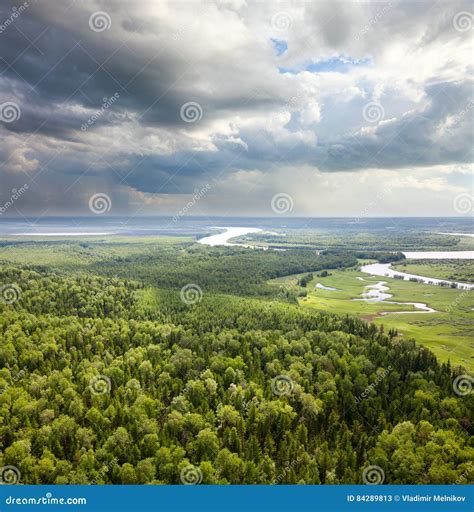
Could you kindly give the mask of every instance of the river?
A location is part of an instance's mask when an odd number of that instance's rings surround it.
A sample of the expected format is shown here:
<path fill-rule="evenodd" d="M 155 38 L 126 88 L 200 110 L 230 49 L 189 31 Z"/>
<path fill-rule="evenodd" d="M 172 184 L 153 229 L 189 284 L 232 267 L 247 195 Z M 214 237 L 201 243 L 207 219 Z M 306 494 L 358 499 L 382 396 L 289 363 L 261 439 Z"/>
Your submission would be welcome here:
<path fill-rule="evenodd" d="M 379 282 L 365 286 L 364 292 L 362 294 L 362 299 L 353 298 L 354 301 L 364 301 L 370 303 L 381 303 L 403 305 L 409 305 L 414 307 L 414 311 L 385 311 L 379 312 L 380 315 L 397 314 L 431 313 L 436 313 L 437 311 L 424 303 L 416 302 L 403 302 L 386 300 L 391 298 L 394 295 L 387 293 L 390 288 L 389 288 L 386 281 L 379 281 Z"/>
<path fill-rule="evenodd" d="M 362 272 L 376 276 L 389 277 L 393 278 L 396 276 L 403 277 L 404 280 L 416 279 L 426 284 L 452 283 L 452 281 L 411 274 L 392 270 L 390 264 L 375 263 L 360 267 Z M 237 243 L 228 243 L 229 240 L 236 237 L 251 233 L 262 232 L 261 228 L 241 227 L 216 227 L 215 229 L 225 229 L 225 232 L 203 238 L 197 241 L 201 244 L 212 246 L 225 245 L 225 246 L 256 247 Z M 409 259 L 474 259 L 474 251 L 410 251 L 402 253 Z M 470 290 L 474 288 L 474 284 L 459 282 L 455 282 L 458 288 Z M 465 236 L 471 236 L 466 234 Z"/>
<path fill-rule="evenodd" d="M 407 259 L 474 259 L 474 251 L 415 251 L 411 252 L 403 252 L 403 253 Z"/>
<path fill-rule="evenodd" d="M 229 246 L 252 247 L 244 244 L 233 243 L 229 243 L 228 240 L 236 237 L 246 235 L 244 234 L 255 233 L 263 230 L 259 228 L 243 227 L 220 227 L 212 229 L 224 229 L 227 231 L 218 234 L 205 237 L 198 240 L 198 243 L 211 246 L 218 246 L 220 245 Z"/>
<path fill-rule="evenodd" d="M 443 279 L 439 279 L 396 271 L 392 269 L 390 264 L 376 263 L 362 266 L 360 270 L 365 273 L 376 276 L 390 277 L 393 278 L 396 276 L 403 277 L 404 280 L 416 279 L 426 284 L 433 284 L 437 285 L 441 283 L 452 283 L 453 281 Z M 474 284 L 459 282 L 455 282 L 458 288 L 470 290 L 474 289 Z"/>
<path fill-rule="evenodd" d="M 424 303 L 410 302 L 399 302 L 387 300 L 393 296 L 388 293 L 389 289 L 385 281 L 380 281 L 367 285 L 361 299 L 351 299 L 354 300 L 363 300 L 367 302 L 379 302 L 391 304 L 408 305 L 413 306 L 414 311 L 401 311 L 381 312 L 382 315 L 393 314 L 426 313 L 436 313 L 438 312 Z M 389 264 L 376 263 L 362 266 L 360 270 L 365 273 L 375 276 L 392 277 L 398 276 L 406 280 L 415 279 L 427 284 L 437 285 L 442 282 L 445 283 L 451 283 L 451 281 L 410 274 L 393 270 Z M 237 243 L 228 243 L 232 238 L 262 231 L 262 229 L 245 227 L 222 227 L 217 229 L 225 229 L 225 232 L 202 238 L 198 242 L 205 245 L 214 246 L 223 245 L 227 246 L 256 247 Z M 405 256 L 410 259 L 474 259 L 474 251 L 449 251 L 441 252 L 417 251 L 415 252 L 404 252 Z M 474 284 L 456 282 L 457 288 L 470 290 L 474 288 Z M 318 283 L 315 288 L 334 291 L 336 290 Z M 364 278 L 358 277 L 359 281 Z"/>

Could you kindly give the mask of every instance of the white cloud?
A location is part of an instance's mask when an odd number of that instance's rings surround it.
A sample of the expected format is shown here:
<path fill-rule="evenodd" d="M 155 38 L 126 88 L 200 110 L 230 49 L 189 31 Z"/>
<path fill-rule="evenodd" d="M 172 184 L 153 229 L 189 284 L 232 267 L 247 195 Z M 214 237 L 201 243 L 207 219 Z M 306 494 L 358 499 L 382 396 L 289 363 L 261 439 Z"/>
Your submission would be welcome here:
<path fill-rule="evenodd" d="M 295 195 L 295 211 L 302 214 L 349 215 L 388 185 L 392 195 L 383 202 L 388 214 L 449 214 L 450 194 L 467 188 L 466 181 L 450 182 L 450 177 L 470 173 L 472 138 L 472 33 L 458 31 L 452 23 L 456 13 L 470 10 L 469 2 L 396 1 L 378 2 L 249 2 L 242 0 L 187 2 L 145 0 L 140 2 L 85 0 L 60 8 L 47 2 L 32 5 L 17 22 L 32 40 L 47 27 L 51 28 L 36 40 L 42 54 L 29 47 L 15 60 L 25 43 L 17 30 L 5 32 L 4 58 L 15 65 L 0 76 L 0 103 L 14 99 L 21 104 L 22 116 L 16 124 L 3 123 L 0 153 L 4 163 L 0 176 L 10 184 L 9 174 L 42 172 L 46 190 L 49 175 L 55 189 L 111 187 L 121 196 L 120 204 L 141 202 L 150 210 L 171 207 L 174 199 L 162 196 L 163 186 L 177 194 L 185 193 L 208 177 L 219 177 L 220 197 L 211 194 L 202 201 L 214 212 L 228 205 L 237 210 L 245 202 L 245 212 L 265 213 L 265 195 L 281 189 Z M 121 98 L 87 131 L 81 132 L 81 124 L 116 90 Z M 91 11 L 106 10 L 112 19 L 111 29 L 98 33 L 91 31 L 88 22 Z M 191 100 L 202 107 L 202 120 L 185 124 L 180 118 L 180 107 Z M 363 118 L 363 108 L 369 101 L 381 104 L 384 116 L 374 122 Z M 285 41 L 289 49 L 277 55 L 271 38 Z M 43 195 L 40 187 L 34 200 L 40 209 Z M 318 63 L 325 68 L 320 72 L 304 71 Z M 275 22 L 275 15 L 283 16 L 284 24 Z M 235 195 L 245 198 L 234 203 Z"/>

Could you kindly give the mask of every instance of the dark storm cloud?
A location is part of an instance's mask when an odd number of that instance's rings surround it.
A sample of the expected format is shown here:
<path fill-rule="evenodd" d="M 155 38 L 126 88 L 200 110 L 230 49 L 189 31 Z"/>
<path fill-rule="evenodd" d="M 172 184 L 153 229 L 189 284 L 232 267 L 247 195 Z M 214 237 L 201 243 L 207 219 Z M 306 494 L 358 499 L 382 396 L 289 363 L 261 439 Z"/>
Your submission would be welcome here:
<path fill-rule="evenodd" d="M 396 168 L 407 166 L 447 164 L 453 162 L 467 163 L 472 162 L 472 146 L 465 143 L 472 138 L 472 107 L 471 109 L 472 84 L 468 82 L 456 83 L 447 82 L 430 85 L 425 90 L 429 103 L 427 108 L 419 112 L 412 112 L 395 121 L 378 126 L 374 133 L 357 133 L 350 137 L 341 139 L 338 144 L 322 146 L 322 157 L 312 161 L 322 170 L 333 170 L 377 167 Z M 455 126 L 445 131 L 440 138 L 436 133 L 450 117 L 454 119 Z"/>
<path fill-rule="evenodd" d="M 50 0 L 33 2 L 0 33 L 0 103 L 15 102 L 22 112 L 17 121 L 1 123 L 2 186 L 10 187 L 20 174 L 40 174 L 41 190 L 77 190 L 79 195 L 100 186 L 157 194 L 191 193 L 202 180 L 218 181 L 239 170 L 272 173 L 276 168 L 306 166 L 326 172 L 375 168 L 392 169 L 471 162 L 472 85 L 469 76 L 473 71 L 466 52 L 469 33 L 452 24 L 456 14 L 469 11 L 469 2 L 438 3 L 424 2 L 290 2 L 280 7 L 291 20 L 287 32 L 276 31 L 271 21 L 276 9 L 272 2 L 146 2 L 106 1 L 56 2 Z M 319 60 L 352 58 L 374 63 L 345 73 L 280 73 L 279 68 L 302 70 Z M 375 124 L 362 118 L 363 107 L 371 101 L 383 106 L 385 115 Z M 184 122 L 180 109 L 188 102 L 199 104 L 199 122 Z M 111 23 L 105 30 L 91 30 L 90 17 L 103 10 Z M 283 40 L 289 49 L 282 55 L 275 55 L 271 37 Z M 13 2 L 0 5 L 0 23 L 11 16 Z M 420 55 L 420 69 L 403 67 L 403 59 Z M 410 49 L 395 60 L 389 54 L 406 43 Z M 399 76 L 392 73 L 393 62 L 401 67 Z M 105 109 L 111 97 L 118 99 Z"/>

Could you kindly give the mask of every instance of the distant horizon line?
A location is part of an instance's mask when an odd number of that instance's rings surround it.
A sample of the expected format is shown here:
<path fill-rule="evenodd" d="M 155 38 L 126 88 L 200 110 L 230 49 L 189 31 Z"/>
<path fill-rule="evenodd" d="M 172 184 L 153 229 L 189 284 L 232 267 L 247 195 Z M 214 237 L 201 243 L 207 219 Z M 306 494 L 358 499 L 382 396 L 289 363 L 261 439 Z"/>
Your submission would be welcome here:
<path fill-rule="evenodd" d="M 269 219 L 273 220 L 280 219 L 337 219 L 392 219 L 396 218 L 409 219 L 438 219 L 442 218 L 453 219 L 471 219 L 472 217 L 465 215 L 452 216 L 444 215 L 440 216 L 424 215 L 420 216 L 410 215 L 374 216 L 370 217 L 350 215 L 340 216 L 272 216 L 263 216 L 235 215 L 231 216 L 215 215 L 201 215 L 199 216 L 182 216 L 179 220 L 194 219 L 212 219 L 216 218 L 223 219 L 227 218 L 248 219 Z M 152 214 L 148 215 L 132 216 L 124 214 L 118 215 L 48 215 L 37 217 L 33 215 L 29 216 L 4 216 L 0 215 L 0 222 L 3 220 L 29 220 L 33 218 L 37 221 L 44 219 L 66 218 L 105 219 L 121 218 L 125 217 L 138 219 L 141 218 L 173 218 L 175 214 Z"/>

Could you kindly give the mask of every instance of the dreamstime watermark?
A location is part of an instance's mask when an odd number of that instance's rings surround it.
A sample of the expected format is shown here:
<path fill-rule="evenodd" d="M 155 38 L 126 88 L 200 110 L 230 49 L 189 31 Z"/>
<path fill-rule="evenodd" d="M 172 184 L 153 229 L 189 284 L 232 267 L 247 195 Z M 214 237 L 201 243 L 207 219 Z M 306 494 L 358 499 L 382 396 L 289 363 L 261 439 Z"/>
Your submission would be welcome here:
<path fill-rule="evenodd" d="M 467 467 L 467 469 L 459 476 L 455 482 L 455 485 L 460 485 L 464 483 L 468 478 L 471 473 L 472 473 L 474 469 L 474 465 L 472 462 L 468 462 Z"/>
<path fill-rule="evenodd" d="M 181 289 L 180 293 L 180 297 L 183 302 L 188 305 L 193 305 L 200 302 L 203 296 L 203 292 L 199 285 L 192 283 L 186 285 Z"/>
<path fill-rule="evenodd" d="M 473 23 L 473 14 L 467 11 L 462 11 L 457 13 L 453 18 L 453 25 L 455 29 L 459 32 L 466 32 L 472 29 Z"/>
<path fill-rule="evenodd" d="M 368 285 L 364 287 L 364 292 L 361 294 L 364 301 L 368 304 L 375 304 L 382 301 L 384 296 L 383 293 L 389 289 L 381 283 L 378 284 Z"/>
<path fill-rule="evenodd" d="M 271 21 L 271 26 L 276 30 L 280 32 L 286 32 L 292 27 L 293 23 L 293 18 L 288 12 L 284 11 L 279 11 L 272 16 Z"/>
<path fill-rule="evenodd" d="M 13 376 L 12 378 L 13 384 L 22 378 L 23 378 L 27 371 L 27 367 L 25 365 L 25 367 Z M 7 383 L 7 384 L 4 388 L 0 389 L 0 396 L 8 389 L 11 387 L 11 384 Z"/>
<path fill-rule="evenodd" d="M 7 123 L 11 123 L 17 121 L 21 116 L 21 110 L 18 104 L 14 102 L 8 101 L 0 105 L 0 121 Z"/>
<path fill-rule="evenodd" d="M 109 212 L 111 210 L 112 204 L 111 198 L 105 193 L 96 193 L 90 197 L 89 202 L 89 208 L 92 213 L 99 215 Z"/>
<path fill-rule="evenodd" d="M 112 22 L 110 15 L 104 11 L 96 11 L 90 16 L 89 21 L 89 26 L 92 31 L 97 32 L 102 32 L 111 28 Z"/>
<path fill-rule="evenodd" d="M 466 289 L 458 295 L 454 301 L 446 308 L 446 313 L 451 313 L 453 309 L 458 307 L 460 302 L 473 290 L 469 288 L 470 289 Z"/>
<path fill-rule="evenodd" d="M 101 478 L 109 472 L 112 468 L 118 464 L 118 458 L 114 456 L 114 459 L 103 466 L 102 467 L 99 471 L 96 477 L 91 481 L 91 485 L 96 485 Z"/>
<path fill-rule="evenodd" d="M 39 497 L 18 497 L 8 496 L 5 500 L 6 505 L 77 505 L 87 505 L 87 498 L 79 497 L 53 497 L 52 492 L 47 492 L 45 496 Z"/>
<path fill-rule="evenodd" d="M 287 300 L 289 291 L 292 289 L 293 285 L 290 283 L 284 283 L 280 288 L 277 295 L 273 297 L 271 301 L 267 302 L 263 305 L 263 309 L 267 311 L 270 309 L 272 305 L 281 302 L 285 302 L 285 298 Z"/>
<path fill-rule="evenodd" d="M 373 123 L 377 123 L 384 119 L 385 113 L 383 106 L 379 103 L 373 101 L 366 104 L 363 109 L 363 118 L 368 122 Z"/>
<path fill-rule="evenodd" d="M 471 375 L 463 374 L 456 377 L 453 381 L 453 389 L 456 394 L 460 396 L 466 396 L 472 393 L 473 383 L 474 385 L 474 379 Z"/>
<path fill-rule="evenodd" d="M 94 125 L 96 121 L 102 117 L 115 102 L 119 99 L 120 95 L 118 92 L 115 92 L 114 95 L 108 98 L 106 97 L 103 98 L 103 103 L 100 109 L 90 116 L 81 126 L 81 131 L 85 132 L 92 126 Z"/>
<path fill-rule="evenodd" d="M 371 29 L 375 27 L 382 18 L 391 10 L 393 6 L 392 2 L 388 2 L 372 16 L 366 25 L 356 34 L 355 39 L 357 41 L 363 36 L 367 34 Z"/>
<path fill-rule="evenodd" d="M 3 304 L 11 305 L 21 299 L 21 289 L 15 284 L 8 284 L 0 286 L 0 303 L 5 303 Z"/>
<path fill-rule="evenodd" d="M 271 115 L 275 119 L 280 120 L 280 117 L 288 114 L 297 109 L 298 105 L 304 100 L 302 93 L 297 93 L 287 98 L 285 102 Z"/>
<path fill-rule="evenodd" d="M 450 131 L 457 126 L 472 109 L 474 107 L 474 103 L 473 101 L 469 101 L 452 119 L 449 124 L 447 130 Z"/>
<path fill-rule="evenodd" d="M 453 201 L 453 205 L 454 209 L 457 213 L 464 214 L 470 213 L 474 212 L 474 196 L 466 192 L 465 193 L 461 193 L 456 196 Z"/>
<path fill-rule="evenodd" d="M 205 186 L 200 189 L 195 189 L 191 200 L 187 202 L 185 206 L 175 215 L 173 217 L 173 221 L 175 223 L 197 204 L 197 202 L 203 198 L 211 189 L 211 186 L 208 182 Z"/>
<path fill-rule="evenodd" d="M 12 194 L 8 200 L 2 205 L 4 206 L 0 206 L 0 216 L 4 214 L 28 189 L 29 188 L 28 184 L 24 184 L 23 186 L 18 189 L 12 189 Z"/>
<path fill-rule="evenodd" d="M 294 388 L 294 384 L 291 378 L 285 375 L 279 375 L 272 379 L 271 388 L 273 393 L 279 396 L 288 395 L 292 393 Z"/>
<path fill-rule="evenodd" d="M 181 39 L 183 37 L 184 33 L 181 29 L 178 29 L 177 31 L 172 34 L 171 39 L 176 42 L 177 41 Z"/>
<path fill-rule="evenodd" d="M 384 192 L 378 192 L 371 195 L 371 199 L 368 201 L 363 210 L 358 216 L 353 219 L 355 223 L 360 223 L 362 218 L 369 216 L 371 212 L 375 211 L 377 207 L 381 205 L 386 199 L 387 190 Z M 389 184 L 386 189 L 390 190 Z"/>
<path fill-rule="evenodd" d="M 181 470 L 180 475 L 180 479 L 183 484 L 188 485 L 196 485 L 202 483 L 203 475 L 201 469 L 193 465 L 188 465 Z"/>
<path fill-rule="evenodd" d="M 188 381 L 178 396 L 182 396 L 186 394 L 191 389 L 192 385 L 191 381 Z M 198 377 L 199 378 L 201 378 L 210 370 L 207 368 L 201 372 Z"/>
<path fill-rule="evenodd" d="M 102 395 L 110 393 L 112 385 L 110 378 L 104 375 L 98 375 L 94 377 L 89 381 L 89 388 L 94 395 Z"/>
<path fill-rule="evenodd" d="M 280 484 L 285 477 L 286 477 L 288 473 L 298 465 L 302 460 L 299 456 L 294 460 L 293 460 L 289 463 L 286 466 L 278 475 L 275 479 L 275 483 Z"/>
<path fill-rule="evenodd" d="M 271 207 L 274 213 L 279 214 L 283 214 L 290 213 L 293 209 L 294 204 L 293 199 L 289 194 L 283 193 L 279 193 L 274 195 L 271 201 Z"/>
<path fill-rule="evenodd" d="M 23 4 L 18 7 L 14 6 L 13 8 L 12 6 L 12 14 L 7 18 L 0 24 L 0 34 L 2 34 L 30 5 L 26 0 Z"/>
<path fill-rule="evenodd" d="M 388 366 L 388 368 L 378 373 L 375 380 L 368 386 L 365 389 L 362 393 L 355 398 L 355 405 L 359 404 L 363 399 L 367 398 L 370 394 L 385 377 L 390 374 L 393 370 L 392 366 Z"/>
<path fill-rule="evenodd" d="M 180 112 L 180 116 L 183 121 L 187 123 L 192 123 L 197 122 L 201 120 L 203 116 L 203 110 L 200 104 L 196 102 L 187 102 L 181 106 Z"/>
<path fill-rule="evenodd" d="M 362 477 L 363 482 L 368 485 L 375 485 L 382 484 L 385 480 L 385 474 L 384 470 L 380 467 L 376 465 L 372 465 L 367 467 L 363 470 Z"/>
<path fill-rule="evenodd" d="M 19 483 L 21 479 L 21 473 L 19 469 L 15 466 L 11 465 L 7 465 L 0 468 L 0 484 L 10 485 Z"/>

